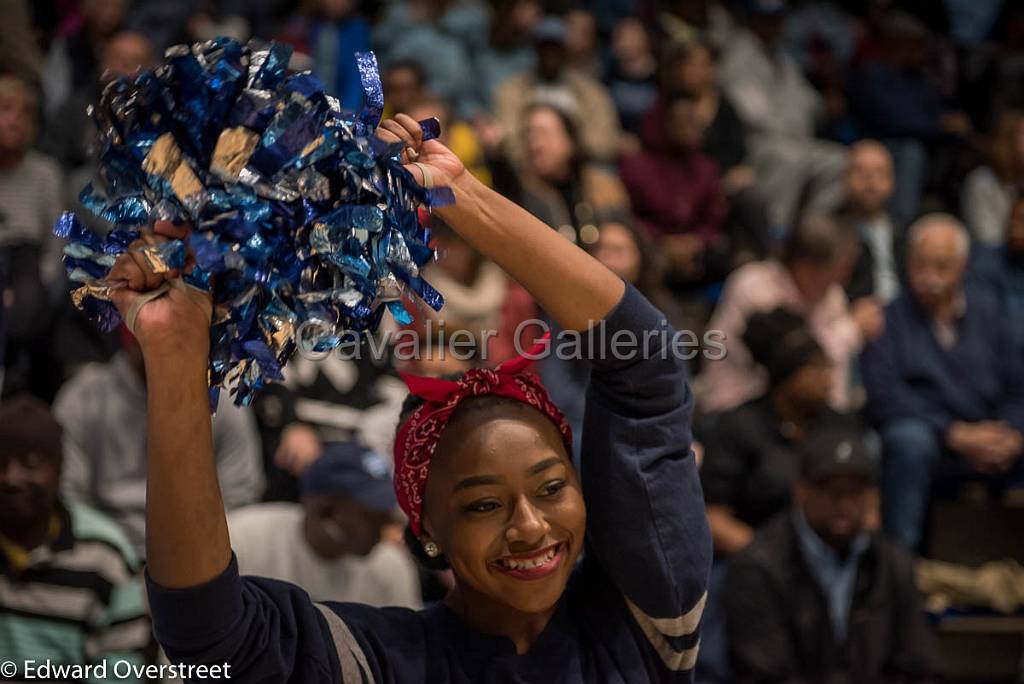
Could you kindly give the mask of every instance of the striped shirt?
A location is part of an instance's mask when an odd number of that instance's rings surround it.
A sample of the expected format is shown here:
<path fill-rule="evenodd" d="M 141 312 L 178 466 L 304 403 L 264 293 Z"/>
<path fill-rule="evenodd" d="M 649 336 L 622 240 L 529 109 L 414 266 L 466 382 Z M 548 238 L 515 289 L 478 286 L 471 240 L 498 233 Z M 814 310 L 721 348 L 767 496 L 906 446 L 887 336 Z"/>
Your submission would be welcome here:
<path fill-rule="evenodd" d="M 26 660 L 56 664 L 88 664 L 108 662 L 108 676 L 113 677 L 113 662 L 123 660 L 139 665 L 144 663 L 143 653 L 152 642 L 139 573 L 139 563 L 124 534 L 107 518 L 86 506 L 72 505 L 59 511 L 60 527 L 50 542 L 27 552 L 28 565 L 19 570 L 6 553 L 0 555 L 0 655 L 21 667 Z"/>
<path fill-rule="evenodd" d="M 56 162 L 51 158 L 30 149 L 21 161 L 12 168 L 0 170 L 0 247 L 19 245 L 31 245 L 39 247 L 41 251 L 40 267 L 45 282 L 53 282 L 62 269 L 60 259 L 62 244 L 52 233 L 54 224 L 66 203 L 61 172 Z"/>

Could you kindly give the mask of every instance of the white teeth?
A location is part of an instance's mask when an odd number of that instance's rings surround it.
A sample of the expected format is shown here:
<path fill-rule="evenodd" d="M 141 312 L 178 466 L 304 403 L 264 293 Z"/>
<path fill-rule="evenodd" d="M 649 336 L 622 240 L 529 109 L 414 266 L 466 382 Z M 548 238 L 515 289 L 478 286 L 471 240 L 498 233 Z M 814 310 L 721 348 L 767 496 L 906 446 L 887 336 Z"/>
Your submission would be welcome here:
<path fill-rule="evenodd" d="M 500 561 L 502 565 L 509 569 L 515 570 L 520 569 L 531 569 L 543 566 L 550 562 L 557 554 L 559 547 L 555 546 L 550 549 L 543 555 L 532 559 L 523 560 L 503 559 Z"/>

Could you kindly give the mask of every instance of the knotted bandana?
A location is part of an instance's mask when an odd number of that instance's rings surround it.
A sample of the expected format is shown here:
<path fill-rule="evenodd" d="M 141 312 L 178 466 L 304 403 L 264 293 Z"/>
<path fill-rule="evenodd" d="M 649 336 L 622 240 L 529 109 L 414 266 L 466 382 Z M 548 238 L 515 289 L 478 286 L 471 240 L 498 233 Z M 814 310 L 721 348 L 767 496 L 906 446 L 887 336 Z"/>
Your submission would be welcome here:
<path fill-rule="evenodd" d="M 399 505 L 408 517 L 412 531 L 417 536 L 421 535 L 423 500 L 430 464 L 439 440 L 453 413 L 463 399 L 490 395 L 510 398 L 534 407 L 553 422 L 558 429 L 570 454 L 572 449 L 571 429 L 565 417 L 554 404 L 537 375 L 522 371 L 544 347 L 546 337 L 525 355 L 511 359 L 493 369 L 471 369 L 456 381 L 401 374 L 411 393 L 426 400 L 399 428 L 394 447 L 394 486 Z"/>

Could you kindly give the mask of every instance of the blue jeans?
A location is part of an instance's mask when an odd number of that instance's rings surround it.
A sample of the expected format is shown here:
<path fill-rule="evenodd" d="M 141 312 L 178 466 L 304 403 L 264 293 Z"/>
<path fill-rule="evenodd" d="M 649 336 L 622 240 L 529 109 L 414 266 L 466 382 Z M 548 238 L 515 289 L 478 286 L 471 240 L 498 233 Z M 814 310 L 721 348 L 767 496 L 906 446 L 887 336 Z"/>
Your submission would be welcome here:
<path fill-rule="evenodd" d="M 898 419 L 884 426 L 880 431 L 883 448 L 882 492 L 883 524 L 886 533 L 911 549 L 917 549 L 920 544 L 926 520 L 930 495 L 942 499 L 956 499 L 964 482 L 974 482 L 984 485 L 990 496 L 999 497 L 1007 488 L 1024 486 L 1024 458 L 1020 458 L 1009 472 L 996 475 L 987 475 L 974 471 L 962 459 L 945 448 L 942 435 L 927 421 L 916 419 Z"/>
<path fill-rule="evenodd" d="M 880 429 L 883 451 L 882 490 L 883 526 L 887 534 L 912 549 L 916 549 L 921 540 L 926 517 L 933 469 L 943 454 L 944 448 L 940 436 L 932 425 L 925 421 L 916 419 L 900 419 L 891 422 Z"/>

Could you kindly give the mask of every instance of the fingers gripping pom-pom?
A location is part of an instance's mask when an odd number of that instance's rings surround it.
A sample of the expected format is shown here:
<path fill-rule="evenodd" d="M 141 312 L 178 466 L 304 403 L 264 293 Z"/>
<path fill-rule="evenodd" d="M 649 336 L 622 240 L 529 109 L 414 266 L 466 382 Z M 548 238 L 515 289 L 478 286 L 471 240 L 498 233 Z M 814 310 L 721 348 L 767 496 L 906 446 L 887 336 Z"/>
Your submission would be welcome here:
<path fill-rule="evenodd" d="M 67 242 L 64 260 L 70 279 L 79 285 L 73 301 L 109 330 L 121 320 L 110 300 L 111 282 L 106 279 L 117 257 L 158 219 L 193 225 L 187 244 L 196 264 L 183 278 L 187 284 L 211 291 L 215 309 L 211 326 L 210 390 L 231 387 L 237 404 L 246 404 L 267 381 L 282 379 L 281 369 L 301 343 L 306 349 L 329 350 L 351 336 L 376 329 L 386 307 L 401 321 L 408 316 L 399 299 L 407 288 L 437 310 L 443 304 L 441 296 L 419 277 L 419 268 L 432 258 L 426 229 L 417 218 L 418 206 L 436 207 L 453 201 L 451 190 L 421 188 L 399 162 L 402 144 L 388 145 L 374 136 L 384 102 L 374 54 L 357 54 L 365 95 L 361 111 L 343 111 L 311 72 L 286 73 L 291 48 L 283 45 L 242 45 L 226 38 L 168 50 L 163 66 L 134 78 L 111 82 L 92 113 L 103 139 L 99 171 L 79 197 L 86 208 L 115 227 L 105 238 L 98 238 L 71 214 L 65 214 L 53 228 Z M 183 267 L 186 244 L 176 241 L 147 248 L 147 262 L 156 269 Z M 436 122 L 424 122 L 425 138 L 437 137 Z"/>

